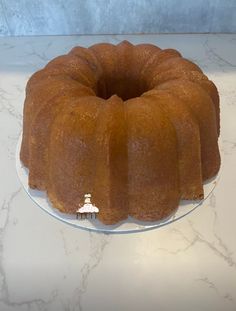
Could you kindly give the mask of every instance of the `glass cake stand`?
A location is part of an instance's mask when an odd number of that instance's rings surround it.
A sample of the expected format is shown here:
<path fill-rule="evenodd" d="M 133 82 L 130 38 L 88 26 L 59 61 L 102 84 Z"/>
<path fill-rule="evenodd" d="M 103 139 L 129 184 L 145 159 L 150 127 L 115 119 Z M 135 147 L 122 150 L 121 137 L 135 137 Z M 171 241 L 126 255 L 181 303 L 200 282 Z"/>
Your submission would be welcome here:
<path fill-rule="evenodd" d="M 77 228 L 93 231 L 108 233 L 126 233 L 139 232 L 153 229 L 167 225 L 173 222 L 178 220 L 187 215 L 203 204 L 204 202 L 210 195 L 214 189 L 219 179 L 219 174 L 215 177 L 204 184 L 204 194 L 205 198 L 202 200 L 191 201 L 189 200 L 184 200 L 180 201 L 179 207 L 172 215 L 167 218 L 160 221 L 149 222 L 139 221 L 131 217 L 114 225 L 105 225 L 101 223 L 98 219 L 77 219 L 76 215 L 72 214 L 65 214 L 54 208 L 49 201 L 45 192 L 41 191 L 34 190 L 29 188 L 28 183 L 28 169 L 24 167 L 20 160 L 20 148 L 21 144 L 22 136 L 20 136 L 17 144 L 16 153 L 16 168 L 19 179 L 23 186 L 25 191 L 29 196 L 39 207 L 50 215 L 59 220 L 69 225 L 73 226 Z"/>

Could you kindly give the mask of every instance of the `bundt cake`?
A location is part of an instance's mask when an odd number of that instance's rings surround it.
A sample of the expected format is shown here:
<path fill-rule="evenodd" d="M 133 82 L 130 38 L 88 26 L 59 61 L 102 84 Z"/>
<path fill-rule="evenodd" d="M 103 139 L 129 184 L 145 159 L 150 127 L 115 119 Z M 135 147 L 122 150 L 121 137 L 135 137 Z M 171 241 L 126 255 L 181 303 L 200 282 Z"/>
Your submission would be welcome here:
<path fill-rule="evenodd" d="M 99 208 L 99 219 L 105 224 L 113 224 L 130 216 L 142 221 L 156 221 L 169 216 L 176 210 L 181 199 L 202 199 L 204 195 L 203 190 L 203 182 L 217 174 L 220 166 L 220 156 L 218 146 L 218 138 L 220 129 L 219 106 L 219 98 L 216 86 L 203 73 L 197 65 L 182 57 L 180 53 L 173 49 L 162 49 L 150 44 L 133 45 L 126 40 L 117 45 L 105 43 L 96 44 L 88 48 L 74 47 L 68 54 L 57 57 L 51 61 L 41 70 L 33 74 L 27 83 L 23 122 L 23 136 L 20 155 L 21 161 L 29 170 L 29 187 L 45 191 L 54 207 L 65 213 L 74 213 L 83 203 L 85 193 L 91 193 L 93 201 Z"/>

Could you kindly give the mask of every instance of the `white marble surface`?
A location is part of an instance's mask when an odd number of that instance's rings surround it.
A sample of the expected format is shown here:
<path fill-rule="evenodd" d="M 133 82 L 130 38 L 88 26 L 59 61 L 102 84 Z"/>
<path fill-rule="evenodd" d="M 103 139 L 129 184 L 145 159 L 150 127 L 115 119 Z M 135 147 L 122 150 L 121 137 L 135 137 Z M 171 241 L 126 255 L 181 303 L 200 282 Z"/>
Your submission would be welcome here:
<path fill-rule="evenodd" d="M 236 35 L 142 35 L 137 36 L 108 36 L 0 38 L 0 235 L 0 311 L 39 311 L 43 310 L 56 311 L 129 310 L 196 311 L 236 311 L 236 198 L 236 40 Z M 220 180 L 214 192 L 204 205 L 180 221 L 153 231 L 126 235 L 108 235 L 86 232 L 68 226 L 55 220 L 42 211 L 31 201 L 22 188 L 17 178 L 15 168 L 15 146 L 21 130 L 24 93 L 25 84 L 30 75 L 53 57 L 67 51 L 74 45 L 89 45 L 99 41 L 118 42 L 125 38 L 135 43 L 142 42 L 149 42 L 165 47 L 173 47 L 179 49 L 183 55 L 196 61 L 205 71 L 218 87 L 221 99 L 221 147 L 223 158 Z"/>

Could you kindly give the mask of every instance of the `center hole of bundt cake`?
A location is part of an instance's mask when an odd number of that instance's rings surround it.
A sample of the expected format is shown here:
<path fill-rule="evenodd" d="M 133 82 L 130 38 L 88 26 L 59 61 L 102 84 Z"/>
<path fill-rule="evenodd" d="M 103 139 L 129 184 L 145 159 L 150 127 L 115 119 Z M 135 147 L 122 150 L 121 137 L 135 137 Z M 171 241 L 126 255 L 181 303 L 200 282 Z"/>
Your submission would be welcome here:
<path fill-rule="evenodd" d="M 147 89 L 145 83 L 143 83 L 139 80 L 134 78 L 123 77 L 125 78 L 107 78 L 104 82 L 104 80 L 99 81 L 97 89 L 98 89 L 97 96 L 102 97 L 100 98 L 106 99 L 110 98 L 112 95 L 116 95 L 120 97 L 124 101 L 129 99 L 141 96 Z"/>

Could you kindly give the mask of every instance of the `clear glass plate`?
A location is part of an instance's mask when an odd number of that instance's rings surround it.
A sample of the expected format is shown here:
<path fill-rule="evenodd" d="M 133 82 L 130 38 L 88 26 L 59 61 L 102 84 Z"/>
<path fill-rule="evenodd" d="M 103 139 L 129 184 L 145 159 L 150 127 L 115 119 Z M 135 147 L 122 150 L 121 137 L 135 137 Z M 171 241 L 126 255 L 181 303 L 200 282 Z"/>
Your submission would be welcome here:
<path fill-rule="evenodd" d="M 45 192 L 41 191 L 34 190 L 29 188 L 28 183 L 28 169 L 24 167 L 20 160 L 20 149 L 22 137 L 20 136 L 17 144 L 16 155 L 16 168 L 18 176 L 26 192 L 29 196 L 39 207 L 50 215 L 59 220 L 69 225 L 73 226 L 77 228 L 107 233 L 124 233 L 139 232 L 154 229 L 163 226 L 167 225 L 175 221 L 180 219 L 193 211 L 198 207 L 203 204 L 206 199 L 207 199 L 214 189 L 219 179 L 219 174 L 215 177 L 204 184 L 204 194 L 205 198 L 202 200 L 191 201 L 189 200 L 182 200 L 177 210 L 172 215 L 167 218 L 160 221 L 149 222 L 139 221 L 131 217 L 114 225 L 105 225 L 101 223 L 98 219 L 77 219 L 75 214 L 65 214 L 54 208 L 49 201 Z"/>

